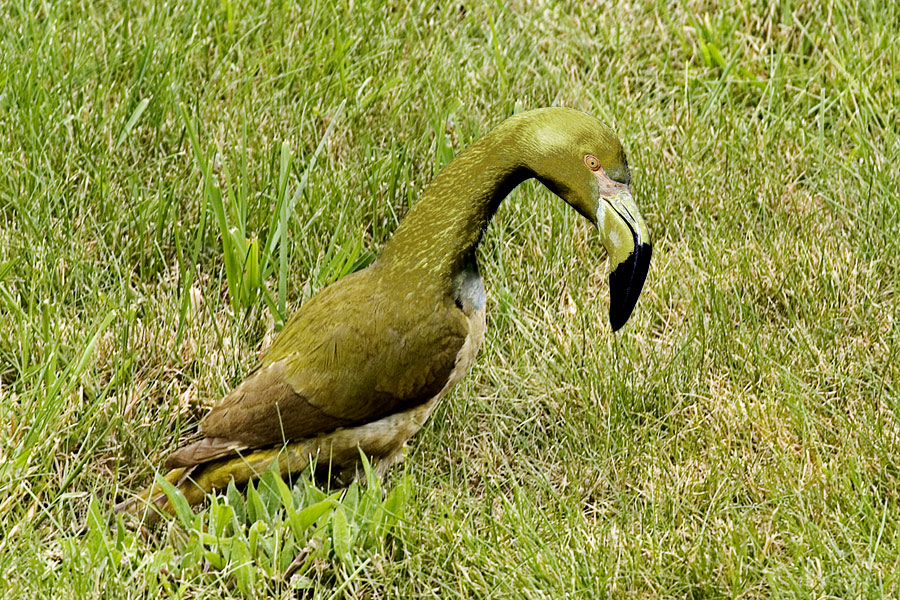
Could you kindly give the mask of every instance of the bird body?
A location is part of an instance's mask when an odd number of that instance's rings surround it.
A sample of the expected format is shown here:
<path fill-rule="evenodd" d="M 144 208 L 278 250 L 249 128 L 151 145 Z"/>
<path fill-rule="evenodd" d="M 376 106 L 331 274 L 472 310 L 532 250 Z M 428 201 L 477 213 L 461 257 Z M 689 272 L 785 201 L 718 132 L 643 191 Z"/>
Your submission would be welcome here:
<path fill-rule="evenodd" d="M 423 310 L 388 310 L 396 296 L 406 290 L 386 287 L 378 266 L 349 275 L 316 296 L 285 327 L 313 333 L 301 347 L 295 349 L 280 341 L 290 337 L 280 336 L 262 361 L 262 365 L 212 409 L 200 425 L 204 438 L 173 453 L 166 461 L 167 468 L 187 467 L 251 449 L 302 439 L 338 429 L 352 430 L 361 425 L 383 424 L 386 439 L 393 431 L 409 432 L 396 443 L 384 440 L 384 449 L 368 453 L 374 457 L 393 456 L 402 444 L 417 431 L 435 405 L 459 380 L 472 363 L 483 338 L 485 318 L 483 285 L 479 274 L 461 277 L 458 289 L 450 298 L 436 294 L 433 298 L 414 296 Z M 410 421 L 409 427 L 397 425 L 405 414 Z M 363 314 L 349 312 L 360 306 Z"/>
<path fill-rule="evenodd" d="M 535 177 L 597 226 L 611 259 L 611 295 L 610 318 L 614 329 L 620 328 L 631 313 L 644 282 L 650 259 L 649 235 L 628 187 L 630 176 L 621 145 L 611 130 L 589 115 L 571 109 L 548 108 L 515 115 L 463 151 L 440 172 L 371 266 L 341 279 L 309 299 L 286 324 L 256 370 L 209 412 L 199 427 L 203 438 L 172 453 L 166 462 L 172 482 L 192 477 L 192 500 L 232 479 L 247 479 L 274 459 L 272 448 L 284 448 L 282 470 L 300 470 L 314 457 L 337 471 L 355 472 L 361 450 L 384 471 L 397 457 L 405 442 L 421 428 L 438 403 L 462 378 L 472 364 L 484 338 L 486 298 L 477 262 L 477 247 L 499 203 L 522 181 Z"/>

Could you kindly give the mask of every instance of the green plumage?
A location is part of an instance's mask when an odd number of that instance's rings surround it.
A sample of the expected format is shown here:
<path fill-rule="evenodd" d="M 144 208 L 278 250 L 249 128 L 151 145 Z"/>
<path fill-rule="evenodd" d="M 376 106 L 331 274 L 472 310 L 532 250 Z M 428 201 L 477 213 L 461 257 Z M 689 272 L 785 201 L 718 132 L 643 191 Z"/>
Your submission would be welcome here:
<path fill-rule="evenodd" d="M 173 453 L 166 462 L 169 468 L 202 466 L 207 481 L 218 481 L 210 472 L 241 471 L 232 457 L 241 452 L 252 463 L 254 452 L 288 442 L 294 452 L 325 453 L 336 469 L 355 469 L 359 448 L 389 466 L 405 441 L 419 429 L 437 401 L 461 378 L 472 363 L 484 333 L 484 294 L 476 259 L 477 246 L 502 199 L 523 180 L 536 178 L 596 225 L 612 257 L 622 291 L 612 290 L 613 305 L 622 297 L 618 311 L 627 319 L 640 291 L 649 261 L 649 239 L 627 185 L 630 178 L 622 147 L 610 129 L 584 113 L 561 107 L 523 113 L 511 118 L 457 156 L 430 185 L 372 266 L 338 281 L 313 297 L 289 320 L 256 371 L 212 409 L 200 426 L 204 438 Z"/>

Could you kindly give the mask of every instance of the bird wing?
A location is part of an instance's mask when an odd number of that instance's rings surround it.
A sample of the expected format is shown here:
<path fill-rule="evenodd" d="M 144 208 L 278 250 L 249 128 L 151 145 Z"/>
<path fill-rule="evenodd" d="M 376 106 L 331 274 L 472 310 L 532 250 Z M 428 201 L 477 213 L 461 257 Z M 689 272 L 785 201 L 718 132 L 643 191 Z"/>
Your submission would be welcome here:
<path fill-rule="evenodd" d="M 166 466 L 207 461 L 242 450 L 308 437 L 343 427 L 370 422 L 426 402 L 439 393 L 449 379 L 469 330 L 465 315 L 449 297 L 411 297 L 416 307 L 389 305 L 397 298 L 372 286 L 369 269 L 347 277 L 317 294 L 290 320 L 257 369 L 209 412 L 200 427 L 206 438 L 171 455 Z"/>

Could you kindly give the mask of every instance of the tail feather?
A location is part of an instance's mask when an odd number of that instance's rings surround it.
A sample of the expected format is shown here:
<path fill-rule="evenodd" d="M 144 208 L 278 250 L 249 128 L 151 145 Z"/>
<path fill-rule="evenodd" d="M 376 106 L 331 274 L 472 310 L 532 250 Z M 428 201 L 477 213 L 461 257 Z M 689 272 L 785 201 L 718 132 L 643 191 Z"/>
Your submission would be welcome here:
<path fill-rule="evenodd" d="M 197 442 L 190 444 L 175 451 L 165 460 L 165 467 L 169 469 L 183 468 L 213 461 L 227 456 L 234 455 L 247 448 L 247 446 L 238 442 L 224 438 L 203 438 Z"/>
<path fill-rule="evenodd" d="M 235 441 L 222 438 L 206 438 L 176 451 L 166 461 L 166 466 L 173 469 L 164 477 L 168 482 L 180 490 L 191 506 L 201 503 L 208 493 L 226 488 L 230 482 L 240 485 L 256 479 L 277 459 L 282 476 L 300 473 L 315 460 L 319 468 L 326 467 L 340 482 L 358 475 L 360 450 L 376 462 L 376 472 L 381 473 L 402 455 L 403 444 L 421 424 L 421 421 L 408 422 L 407 414 L 399 414 L 373 423 L 346 429 L 341 429 L 314 437 L 287 442 L 284 446 L 256 449 L 240 454 L 246 448 Z M 174 508 L 159 485 L 154 482 L 144 491 L 115 507 L 117 512 L 127 512 L 139 518 L 146 525 L 156 521 L 164 513 L 174 513 Z"/>
<path fill-rule="evenodd" d="M 256 450 L 244 456 L 228 457 L 186 467 L 175 468 L 165 475 L 165 479 L 182 493 L 191 506 L 200 504 L 208 493 L 226 488 L 230 482 L 240 485 L 256 479 L 267 470 L 273 461 L 278 459 L 282 477 L 302 472 L 318 453 L 319 447 L 308 439 L 303 442 L 291 444 L 284 447 Z M 114 507 L 116 512 L 131 514 L 146 526 L 155 523 L 163 513 L 174 514 L 174 508 L 162 488 L 154 482 L 144 490 Z"/>
<path fill-rule="evenodd" d="M 163 512 L 173 513 L 174 510 L 161 486 L 154 482 L 144 490 L 114 506 L 115 512 L 130 514 L 136 517 L 145 524 L 149 525 L 156 521 Z M 192 505 L 201 501 L 206 492 L 193 483 L 191 477 L 198 467 L 194 467 L 174 469 L 165 475 L 166 481 L 181 491 Z"/>

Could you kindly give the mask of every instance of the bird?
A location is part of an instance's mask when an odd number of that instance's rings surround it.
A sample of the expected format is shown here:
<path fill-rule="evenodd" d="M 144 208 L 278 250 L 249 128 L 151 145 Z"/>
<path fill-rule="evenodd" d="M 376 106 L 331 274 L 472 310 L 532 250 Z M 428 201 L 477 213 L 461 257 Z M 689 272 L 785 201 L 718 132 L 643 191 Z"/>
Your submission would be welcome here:
<path fill-rule="evenodd" d="M 535 178 L 595 226 L 609 257 L 610 327 L 618 331 L 631 316 L 648 274 L 652 248 L 649 232 L 630 189 L 631 177 L 623 147 L 613 130 L 593 116 L 571 108 L 551 107 L 514 114 L 461 152 L 439 172 L 370 266 L 341 278 L 307 300 L 287 322 L 253 372 L 215 405 L 199 423 L 201 438 L 172 452 L 165 461 L 167 482 L 179 488 L 192 506 L 212 491 L 254 479 L 277 459 L 282 473 L 303 471 L 313 460 L 346 480 L 358 476 L 363 454 L 381 476 L 403 455 L 405 445 L 422 427 L 439 403 L 472 366 L 484 338 L 486 295 L 477 258 L 478 247 L 498 206 L 519 183 Z M 159 485 L 153 485 L 115 508 L 134 512 L 141 504 L 173 511 Z"/>

